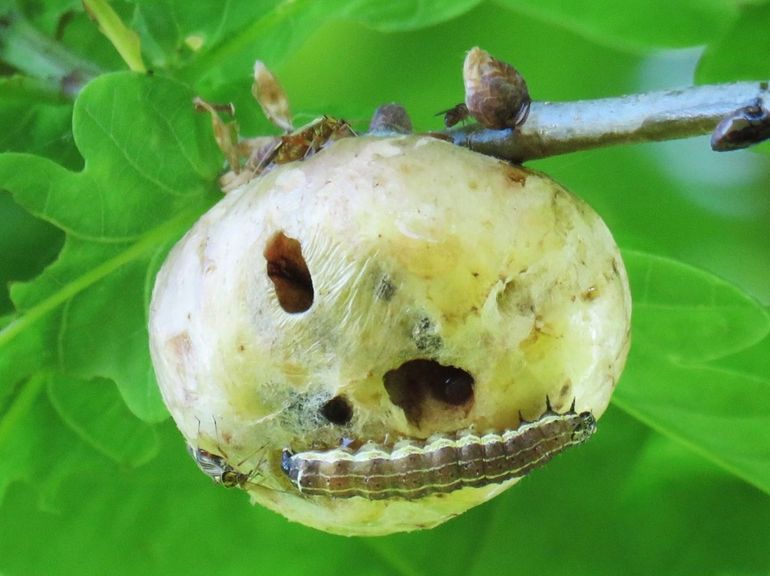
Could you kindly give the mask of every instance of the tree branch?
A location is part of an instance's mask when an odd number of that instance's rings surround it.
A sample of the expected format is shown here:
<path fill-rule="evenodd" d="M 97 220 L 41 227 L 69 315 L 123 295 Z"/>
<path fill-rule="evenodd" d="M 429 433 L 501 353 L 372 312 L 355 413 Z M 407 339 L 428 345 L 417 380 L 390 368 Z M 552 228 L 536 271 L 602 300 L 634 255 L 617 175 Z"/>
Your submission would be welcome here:
<path fill-rule="evenodd" d="M 684 89 L 649 93 L 602 99 L 570 102 L 532 102 L 528 118 L 524 124 L 515 129 L 489 130 L 477 124 L 443 131 L 454 143 L 488 155 L 517 162 L 612 145 L 675 139 L 711 133 L 723 119 L 745 108 L 761 106 L 770 100 L 770 88 L 766 80 L 697 86 Z"/>

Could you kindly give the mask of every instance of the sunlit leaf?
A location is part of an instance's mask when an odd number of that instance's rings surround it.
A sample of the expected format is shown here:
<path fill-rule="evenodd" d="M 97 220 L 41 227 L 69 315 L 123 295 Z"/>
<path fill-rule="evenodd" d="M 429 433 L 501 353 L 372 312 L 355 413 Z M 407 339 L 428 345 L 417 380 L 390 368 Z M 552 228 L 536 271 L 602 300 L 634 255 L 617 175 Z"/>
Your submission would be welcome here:
<path fill-rule="evenodd" d="M 532 16 L 545 19 L 553 24 L 571 30 L 601 43 L 606 43 L 623 48 L 649 50 L 655 48 L 676 48 L 702 44 L 709 41 L 726 29 L 736 12 L 735 4 L 726 0 L 682 0 L 675 2 L 664 0 L 635 0 L 619 3 L 584 0 L 569 2 L 561 2 L 557 0 L 540 0 L 536 2 L 525 0 L 497 0 L 500 4 Z"/>
<path fill-rule="evenodd" d="M 709 45 L 699 63 L 696 78 L 700 83 L 744 80 L 770 80 L 770 37 L 767 33 L 770 22 L 770 4 L 749 4 L 741 6 L 740 15 L 725 33 Z"/>
<path fill-rule="evenodd" d="M 482 0 L 393 0 L 389 2 L 381 2 L 377 0 L 348 0 L 340 13 L 340 16 L 352 18 L 381 31 L 390 32 L 417 29 L 432 25 L 460 16 L 478 4 Z"/>
<path fill-rule="evenodd" d="M 84 439 L 108 457 L 120 464 L 136 466 L 146 462 L 157 455 L 158 443 L 155 431 L 130 413 L 112 382 L 102 379 L 97 379 L 87 382 L 64 376 L 49 376 L 47 389 L 52 403 L 63 420 L 72 428 L 81 434 Z"/>
<path fill-rule="evenodd" d="M 635 347 L 654 349 L 657 354 L 672 360 L 690 363 L 706 361 L 725 356 L 751 346 L 766 336 L 770 330 L 770 315 L 760 304 L 733 285 L 705 272 L 669 259 L 627 251 L 625 256 L 634 300 L 634 315 L 633 334 Z"/>
<path fill-rule="evenodd" d="M 0 351 L 13 351 L 13 341 L 32 330 L 51 313 L 62 311 L 58 350 L 59 364 L 81 378 L 105 377 L 114 379 L 131 409 L 145 419 L 157 420 L 165 416 L 150 365 L 146 333 L 145 311 L 159 256 L 210 203 L 221 158 L 210 135 L 208 120 L 194 113 L 190 91 L 168 80 L 129 74 L 104 76 L 88 86 L 77 101 L 75 112 L 75 139 L 87 162 L 83 172 L 72 172 L 40 157 L 9 154 L 0 157 L 0 185 L 13 193 L 16 200 L 36 215 L 56 224 L 69 234 L 60 258 L 34 282 L 15 286 L 12 295 L 21 316 L 0 334 Z"/>
<path fill-rule="evenodd" d="M 2 403 L 2 419 L 0 423 L 0 452 L 4 456 L 0 461 L 0 502 L 4 502 L 7 492 L 17 481 L 33 486 L 36 493 L 34 506 L 52 510 L 58 506 L 57 497 L 62 481 L 75 473 L 88 472 L 100 477 L 96 472 L 110 469 L 111 462 L 80 441 L 67 426 L 62 423 L 49 401 L 46 393 L 47 373 L 41 372 L 28 379 L 14 383 L 10 396 Z M 6 528 L 18 527 L 18 521 L 9 523 L 4 516 L 0 526 Z M 6 568 L 0 563 L 0 569 Z"/>
<path fill-rule="evenodd" d="M 262 60 L 275 67 L 286 52 L 308 36 L 339 9 L 337 5 L 307 0 L 263 0 L 256 2 L 241 0 L 224 4 L 194 4 L 173 0 L 161 4 L 140 0 L 138 16 L 146 26 L 153 41 L 164 47 L 165 59 L 158 64 L 178 66 L 180 75 L 191 83 L 208 89 L 237 78 L 247 77 L 255 60 Z"/>
<path fill-rule="evenodd" d="M 632 332 L 634 343 L 627 368 L 613 398 L 614 402 L 658 431 L 680 441 L 697 453 L 708 458 L 770 494 L 770 397 L 770 381 L 767 377 L 707 364 L 708 360 L 719 358 L 758 344 L 768 353 L 768 347 L 760 342 L 770 330 L 770 321 L 764 308 L 735 287 L 707 273 L 664 259 L 639 253 L 627 253 L 626 257 L 635 300 Z"/>
<path fill-rule="evenodd" d="M 625 410 L 660 432 L 681 442 L 696 453 L 706 457 L 770 495 L 770 409 L 770 380 L 710 366 L 681 366 L 663 361 L 657 363 L 649 357 L 640 356 L 632 359 L 613 400 Z"/>

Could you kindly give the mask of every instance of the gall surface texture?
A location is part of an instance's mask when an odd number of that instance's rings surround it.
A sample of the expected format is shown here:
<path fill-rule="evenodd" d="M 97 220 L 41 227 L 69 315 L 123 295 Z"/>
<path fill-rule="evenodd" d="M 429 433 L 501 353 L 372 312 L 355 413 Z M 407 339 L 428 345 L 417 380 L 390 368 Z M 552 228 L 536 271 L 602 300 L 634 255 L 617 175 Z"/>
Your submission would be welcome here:
<path fill-rule="evenodd" d="M 153 361 L 166 404 L 192 451 L 222 456 L 212 464 L 225 466 L 256 502 L 299 522 L 335 533 L 373 535 L 432 527 L 494 496 L 518 479 L 435 494 L 423 488 L 417 497 L 340 497 L 304 494 L 285 470 L 287 456 L 306 451 L 355 451 L 375 443 L 386 452 L 403 439 L 420 441 L 469 430 L 478 435 L 502 433 L 544 415 L 547 397 L 555 413 L 590 412 L 597 418 L 605 411 L 628 351 L 631 302 L 624 265 L 609 230 L 591 208 L 546 176 L 427 137 L 345 137 L 309 159 L 280 166 L 231 193 L 204 215 L 171 252 L 157 279 L 151 307 L 150 330 Z"/>

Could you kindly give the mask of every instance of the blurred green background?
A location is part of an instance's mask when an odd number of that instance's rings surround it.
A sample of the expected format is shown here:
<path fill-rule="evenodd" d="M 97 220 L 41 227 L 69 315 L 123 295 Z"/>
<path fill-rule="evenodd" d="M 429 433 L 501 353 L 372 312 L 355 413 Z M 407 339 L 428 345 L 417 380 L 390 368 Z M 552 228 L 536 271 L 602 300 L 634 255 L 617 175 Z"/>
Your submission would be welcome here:
<path fill-rule="evenodd" d="M 682 574 L 769 575 L 770 571 L 770 344 L 767 338 L 707 358 L 695 371 L 665 364 L 665 355 L 640 344 L 629 361 L 629 374 L 590 444 L 563 456 L 495 500 L 431 531 L 373 539 L 348 539 L 316 532 L 249 505 L 246 495 L 216 487 L 196 469 L 171 421 L 142 423 L 125 408 L 113 383 L 104 381 L 121 425 L 107 432 L 149 437 L 137 458 L 116 456 L 73 423 L 47 379 L 67 372 L 54 348 L 38 356 L 5 345 L 0 336 L 0 449 L 0 574 L 390 574 Z M 770 78 L 770 2 L 721 0 L 579 1 L 564 7 L 554 0 L 430 1 L 207 2 L 189 6 L 181 2 L 112 2 L 126 23 L 140 31 L 145 60 L 157 75 L 174 77 L 211 101 L 235 101 L 244 134 L 271 131 L 250 97 L 250 62 L 263 58 L 283 83 L 298 120 L 324 113 L 342 116 L 363 127 L 377 104 L 394 101 L 405 105 L 419 131 L 441 127 L 437 113 L 463 100 L 461 69 L 465 51 L 477 44 L 521 70 L 537 100 L 596 98 L 704 82 Z M 693 265 L 722 278 L 762 316 L 770 303 L 770 158 L 762 150 L 715 154 L 705 138 L 610 148 L 531 162 L 587 201 L 603 216 L 624 251 L 641 251 Z M 0 27 L 0 151 L 28 152 L 49 158 L 75 171 L 84 166 L 71 133 L 72 100 L 50 90 L 57 71 L 31 57 L 43 42 L 21 43 L 15 21 Z M 0 329 L 16 320 L 6 283 L 34 278 L 56 256 L 64 241 L 61 230 L 33 216 L 0 190 Z M 126 67 L 76 1 L 52 0 L 0 5 L 5 14 L 22 15 L 36 33 L 92 64 L 96 74 Z M 664 418 L 666 393 L 679 396 L 683 386 L 691 398 L 708 393 L 729 418 L 713 413 L 682 416 L 682 428 L 698 427 L 701 443 Z M 720 450 L 741 452 L 749 444 L 761 473 L 750 477 L 712 448 L 727 428 L 741 429 L 741 435 L 726 437 Z M 737 378 L 735 388 L 717 393 L 709 381 L 699 388 L 701 369 Z M 211 41 L 196 55 L 183 42 L 195 34 Z M 661 392 L 645 405 L 636 393 L 648 385 Z M 690 274 L 669 279 L 686 293 Z M 44 439 L 28 445 L 21 439 L 32 430 Z M 45 81 L 30 88 L 19 77 Z"/>

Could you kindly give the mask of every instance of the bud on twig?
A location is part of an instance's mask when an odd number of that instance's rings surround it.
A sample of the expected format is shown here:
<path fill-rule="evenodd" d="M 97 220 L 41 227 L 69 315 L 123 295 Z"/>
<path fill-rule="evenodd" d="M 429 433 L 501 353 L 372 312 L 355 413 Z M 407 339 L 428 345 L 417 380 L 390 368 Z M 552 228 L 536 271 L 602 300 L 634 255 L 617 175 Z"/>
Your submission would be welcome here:
<path fill-rule="evenodd" d="M 728 140 L 741 141 L 743 147 L 759 142 L 768 137 L 767 118 L 764 112 L 752 113 L 746 111 L 770 100 L 770 89 L 767 81 L 752 81 L 727 84 L 704 85 L 680 89 L 593 100 L 566 102 L 533 102 L 526 123 L 515 130 L 491 130 L 477 124 L 444 132 L 454 143 L 491 156 L 518 162 L 612 145 L 669 140 L 713 133 L 719 123 L 726 120 L 716 137 L 717 145 L 728 150 Z M 765 104 L 758 107 L 766 110 Z"/>
<path fill-rule="evenodd" d="M 755 102 L 748 106 L 739 109 L 724 118 L 717 126 L 712 135 L 711 146 L 714 151 L 729 151 L 742 149 L 770 138 L 770 109 L 763 105 L 762 100 L 758 98 Z"/>
<path fill-rule="evenodd" d="M 487 52 L 475 46 L 468 53 L 464 62 L 463 73 L 465 92 L 465 105 L 469 114 L 485 127 L 492 129 L 515 128 L 523 123 L 528 115 L 531 101 L 525 80 L 521 74 L 509 64 L 494 58 Z"/>
<path fill-rule="evenodd" d="M 271 71 L 260 61 L 256 61 L 254 65 L 252 92 L 253 97 L 258 101 L 266 117 L 275 125 L 288 132 L 293 130 L 292 117 L 289 107 L 288 99 L 284 91 Z"/>

